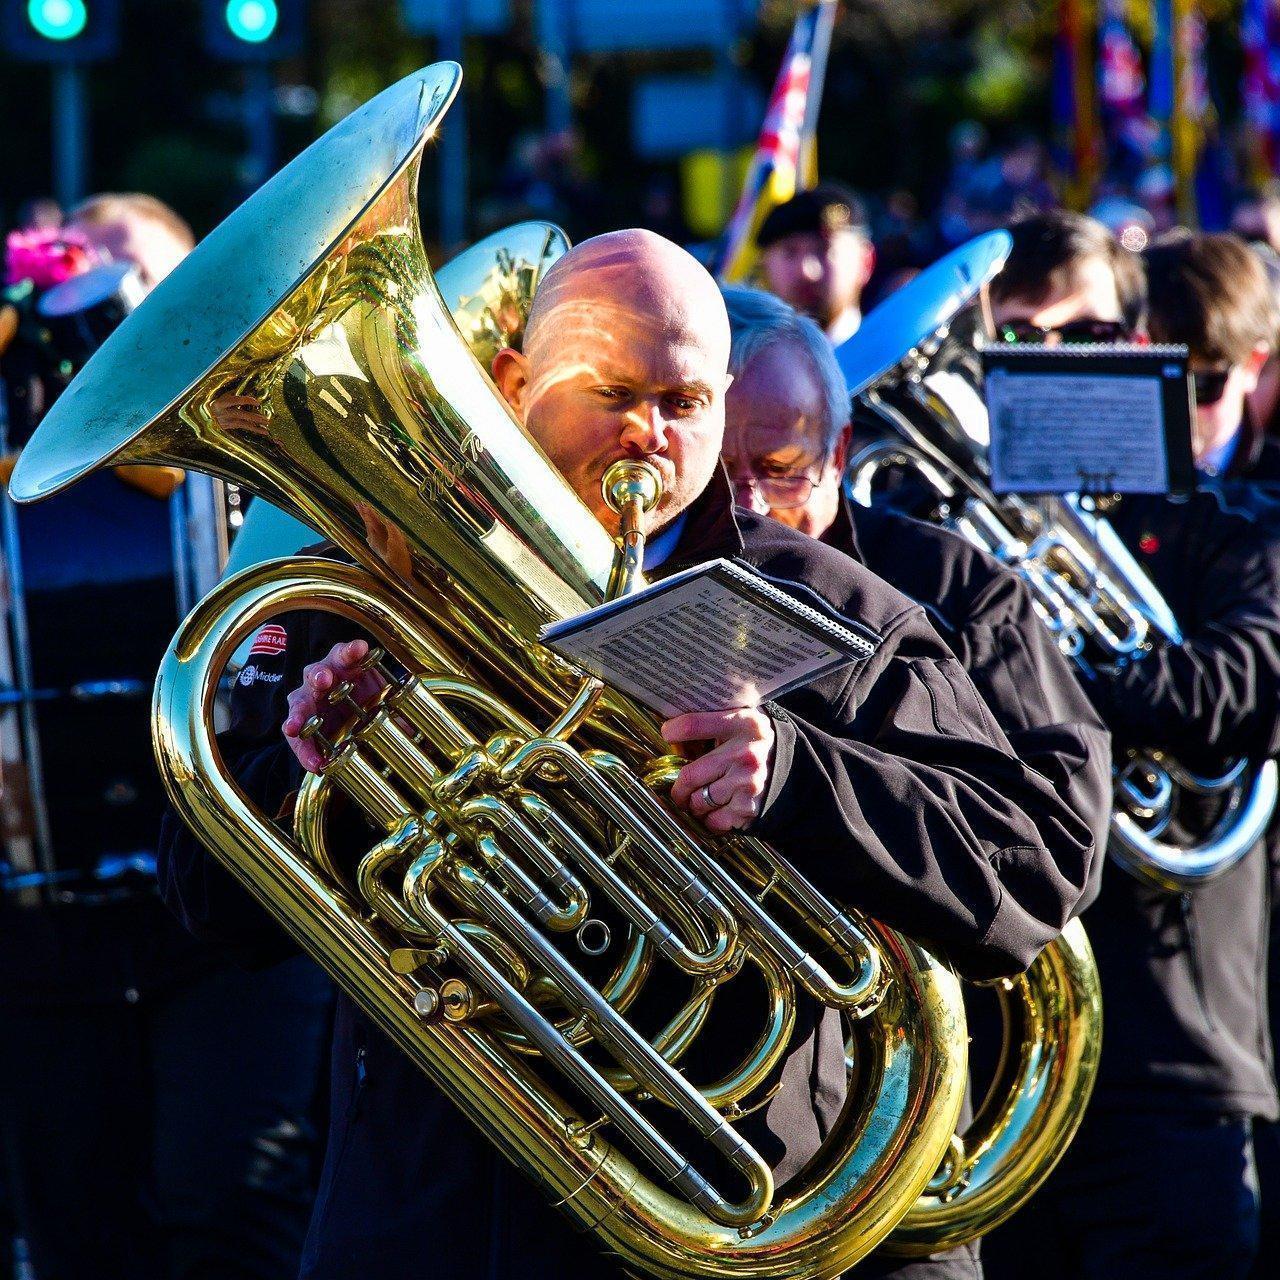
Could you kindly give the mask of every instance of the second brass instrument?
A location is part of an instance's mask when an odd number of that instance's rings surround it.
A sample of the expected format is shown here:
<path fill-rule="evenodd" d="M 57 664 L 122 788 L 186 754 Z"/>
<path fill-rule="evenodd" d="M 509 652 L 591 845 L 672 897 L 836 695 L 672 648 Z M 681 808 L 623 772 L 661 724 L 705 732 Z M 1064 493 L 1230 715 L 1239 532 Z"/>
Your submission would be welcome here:
<path fill-rule="evenodd" d="M 1082 924 L 1074 919 L 1019 978 L 997 984 L 1004 1029 L 1000 1065 L 976 1116 L 927 1190 L 885 1244 L 887 1251 L 919 1256 L 972 1241 L 1006 1220 L 1035 1193 L 1065 1151 L 1083 1117 L 1096 1077 L 1101 1054 L 1102 1004 L 1097 968 Z M 836 354 L 858 406 L 885 430 L 850 459 L 847 486 L 860 501 L 881 468 L 895 468 L 923 484 L 930 495 L 968 494 L 968 474 L 945 453 L 934 448 L 916 420 L 901 409 L 905 398 L 923 398 L 926 371 L 944 369 L 946 391 L 976 414 L 983 408 L 970 382 L 937 358 L 949 338 L 953 320 L 999 268 L 1012 244 L 1006 232 L 995 232 L 953 252 L 874 310 Z M 990 530 L 1004 527 L 995 497 L 988 502 L 976 498 L 942 521 L 1025 576 L 1035 574 L 1035 565 L 1018 559 L 1012 541 L 998 550 L 990 542 Z M 954 450 L 966 456 L 967 438 L 959 431 Z M 925 414 L 939 412 L 930 401 Z"/>
<path fill-rule="evenodd" d="M 1088 680 L 1103 663 L 1140 661 L 1158 639 L 1178 643 L 1182 633 L 1167 603 L 1105 519 L 1084 498 L 996 495 L 988 484 L 986 411 L 977 387 L 973 337 L 951 330 L 961 308 L 961 294 L 939 307 L 929 281 L 957 272 L 970 259 L 999 267 L 1012 243 L 1006 232 L 993 232 L 955 251 L 888 301 L 866 321 L 891 331 L 883 350 L 844 354 L 853 373 L 855 401 L 885 432 L 850 459 L 849 486 L 863 491 L 883 468 L 900 468 L 924 486 L 935 506 L 936 519 L 1017 572 L 1030 589 L 1038 612 L 1060 648 Z M 1110 856 L 1138 879 L 1168 892 L 1181 893 L 1229 871 L 1263 835 L 1280 797 L 1280 774 L 1274 761 L 1231 760 L 1218 776 L 1198 774 L 1167 751 L 1129 751 L 1115 762 Z M 1221 811 L 1211 830 L 1193 842 L 1166 837 L 1182 794 L 1221 798 Z"/>

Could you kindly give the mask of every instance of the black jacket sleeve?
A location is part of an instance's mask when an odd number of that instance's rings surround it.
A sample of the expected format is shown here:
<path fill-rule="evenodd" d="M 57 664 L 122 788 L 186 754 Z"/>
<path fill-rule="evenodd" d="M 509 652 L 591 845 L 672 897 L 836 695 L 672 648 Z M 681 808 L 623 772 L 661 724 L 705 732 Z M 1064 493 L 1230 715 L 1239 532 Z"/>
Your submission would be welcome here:
<path fill-rule="evenodd" d="M 1069 831 L 1064 845 L 1048 847 L 1060 872 L 1079 888 L 1080 896 L 1070 914 L 1079 915 L 1098 896 L 1112 806 L 1110 735 L 1035 610 L 1029 588 L 1011 572 L 1004 571 L 979 593 L 969 608 L 967 624 L 955 639 L 957 655 L 1021 761 L 1043 775 L 1091 832 L 1091 850 L 1080 847 Z"/>
<path fill-rule="evenodd" d="M 1175 754 L 1194 753 L 1207 757 L 1246 755 L 1260 760 L 1280 752 L 1280 547 L 1268 524 L 1260 521 L 1246 527 L 1240 521 L 1241 531 L 1202 565 L 1187 564 L 1184 572 L 1196 574 L 1195 596 L 1198 613 L 1179 644 L 1157 642 L 1151 651 L 1102 673 L 1088 687 L 1092 699 L 1119 742 L 1133 746 L 1171 749 Z"/>
<path fill-rule="evenodd" d="M 865 669 L 850 675 L 843 699 L 807 718 L 803 696 L 774 709 L 776 741 L 772 779 L 756 829 L 831 892 L 898 928 L 940 944 L 966 976 L 988 978 L 1019 972 L 1062 929 L 1080 897 L 1083 865 L 1092 859 L 1093 835 L 1048 779 L 1019 760 L 956 658 L 949 657 L 917 608 L 884 641 Z M 1076 850 L 1065 871 L 1049 848 Z"/>
<path fill-rule="evenodd" d="M 220 947 L 245 967 L 265 967 L 291 955 L 296 951 L 285 932 L 203 845 L 176 813 L 169 809 L 162 820 L 158 865 L 161 894 L 167 906 L 194 935 Z M 231 745 L 224 740 L 219 742 L 228 768 L 250 800 L 275 817 L 296 785 L 291 753 L 283 743 L 228 756 Z"/>
<path fill-rule="evenodd" d="M 303 667 L 338 641 L 351 638 L 351 624 L 327 614 L 294 613 L 273 621 L 261 630 L 231 692 L 231 726 L 217 737 L 225 768 L 262 813 L 288 826 L 293 796 L 301 782 L 301 770 L 280 732 L 289 692 L 301 684 Z M 256 967 L 272 964 L 297 950 L 282 929 L 171 809 L 164 817 L 158 855 L 158 872 L 162 899 L 192 933 L 220 947 L 245 966 Z"/>

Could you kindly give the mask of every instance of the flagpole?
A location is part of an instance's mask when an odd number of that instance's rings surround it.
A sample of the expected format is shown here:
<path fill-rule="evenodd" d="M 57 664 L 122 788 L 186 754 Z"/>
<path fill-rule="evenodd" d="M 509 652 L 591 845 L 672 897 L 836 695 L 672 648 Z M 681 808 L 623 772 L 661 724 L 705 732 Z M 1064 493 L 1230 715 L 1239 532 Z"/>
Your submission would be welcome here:
<path fill-rule="evenodd" d="M 803 190 L 816 186 L 819 179 L 816 142 L 817 126 L 825 85 L 825 78 L 837 10 L 838 0 L 817 0 L 817 5 L 822 11 L 817 19 L 811 56 L 811 78 L 805 119 L 802 130 L 801 155 L 797 186 Z"/>

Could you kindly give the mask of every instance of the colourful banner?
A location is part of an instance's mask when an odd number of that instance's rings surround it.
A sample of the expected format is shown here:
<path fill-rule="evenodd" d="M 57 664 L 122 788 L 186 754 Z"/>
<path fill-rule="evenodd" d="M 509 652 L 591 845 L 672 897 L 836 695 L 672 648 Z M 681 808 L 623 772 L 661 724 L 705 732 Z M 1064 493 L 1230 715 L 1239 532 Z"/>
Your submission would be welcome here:
<path fill-rule="evenodd" d="M 817 179 L 814 137 L 837 0 L 819 0 L 797 16 L 792 35 L 767 107 L 764 123 L 740 198 L 725 232 L 718 273 L 725 282 L 744 279 L 754 267 L 758 252 L 755 241 L 756 231 L 771 209 Z"/>
<path fill-rule="evenodd" d="M 1145 112 L 1146 81 L 1139 49 L 1130 31 L 1127 18 L 1129 0 L 1102 0 L 1098 40 L 1099 76 L 1099 97 L 1104 119 L 1107 123 L 1122 122 Z"/>
<path fill-rule="evenodd" d="M 1280 173 L 1280 19 L 1275 0 L 1244 0 L 1241 32 L 1244 57 L 1242 92 L 1244 118 L 1248 132 L 1251 177 L 1255 185 L 1262 186 Z"/>

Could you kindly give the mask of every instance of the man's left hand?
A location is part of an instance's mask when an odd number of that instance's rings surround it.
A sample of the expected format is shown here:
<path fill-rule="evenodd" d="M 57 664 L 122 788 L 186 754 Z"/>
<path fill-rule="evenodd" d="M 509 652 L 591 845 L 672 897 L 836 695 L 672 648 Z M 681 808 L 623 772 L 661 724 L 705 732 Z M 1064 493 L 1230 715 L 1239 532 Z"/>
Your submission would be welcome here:
<path fill-rule="evenodd" d="M 770 718 L 754 708 L 728 711 L 687 713 L 667 721 L 662 728 L 663 738 L 673 745 L 711 740 L 717 745 L 711 750 L 683 767 L 671 788 L 672 801 L 699 818 L 709 830 L 720 833 L 744 829 L 757 817 L 769 780 L 775 734 Z"/>

